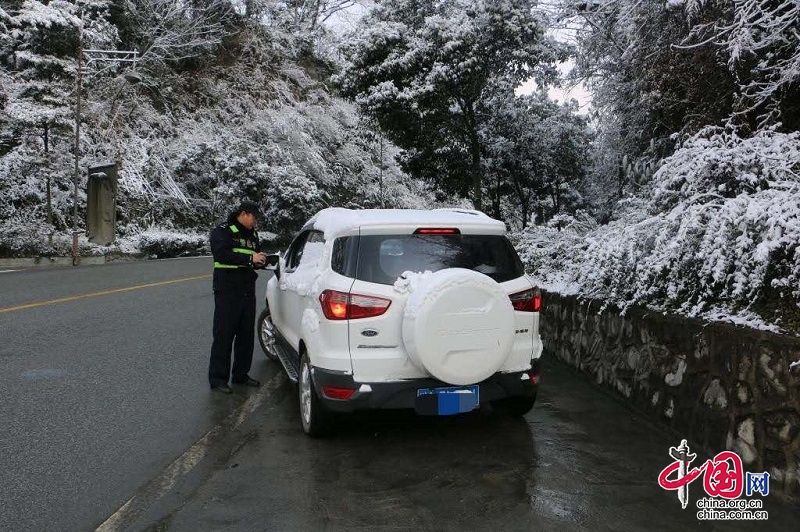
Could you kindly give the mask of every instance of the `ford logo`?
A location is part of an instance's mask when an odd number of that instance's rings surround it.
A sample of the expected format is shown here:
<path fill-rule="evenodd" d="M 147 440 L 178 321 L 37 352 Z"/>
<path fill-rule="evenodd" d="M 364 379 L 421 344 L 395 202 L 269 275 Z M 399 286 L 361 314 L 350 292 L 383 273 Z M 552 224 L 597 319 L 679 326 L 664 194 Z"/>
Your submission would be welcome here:
<path fill-rule="evenodd" d="M 376 330 L 372 329 L 366 329 L 362 331 L 361 330 L 361 335 L 365 336 L 366 337 L 374 337 L 378 335 L 380 333 Z"/>

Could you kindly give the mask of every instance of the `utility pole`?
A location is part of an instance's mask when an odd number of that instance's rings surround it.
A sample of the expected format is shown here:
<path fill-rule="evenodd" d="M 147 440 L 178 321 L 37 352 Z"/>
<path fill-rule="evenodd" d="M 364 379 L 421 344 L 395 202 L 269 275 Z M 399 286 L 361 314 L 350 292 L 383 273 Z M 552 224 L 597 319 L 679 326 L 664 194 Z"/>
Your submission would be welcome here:
<path fill-rule="evenodd" d="M 72 241 L 72 262 L 73 266 L 77 265 L 79 261 L 78 232 L 78 208 L 79 196 L 78 192 L 80 177 L 80 131 L 81 109 L 81 99 L 83 67 L 83 20 L 81 15 L 81 24 L 79 30 L 76 85 L 75 124 L 74 168 L 73 220 Z"/>
<path fill-rule="evenodd" d="M 83 74 L 83 59 L 84 53 L 88 54 L 88 63 L 94 61 L 131 62 L 135 66 L 138 56 L 138 51 L 94 50 L 83 50 L 83 20 L 81 12 L 80 21 L 77 60 L 75 120 L 73 196 L 72 263 L 74 267 L 79 263 L 78 224 L 79 220 L 78 213 L 80 174 L 80 137 L 81 105 Z M 137 83 L 140 79 L 137 73 L 133 72 L 133 77 L 127 78 L 130 83 Z"/>
<path fill-rule="evenodd" d="M 384 200 L 383 177 L 383 165 L 384 143 L 384 139 L 383 135 L 379 131 L 380 139 L 380 150 L 379 173 L 379 180 L 380 192 L 381 208 L 385 208 Z"/>
<path fill-rule="evenodd" d="M 48 234 L 48 244 L 52 249 L 53 239 L 53 220 L 52 197 L 52 188 L 51 184 L 52 178 L 50 170 L 49 141 L 49 135 L 50 125 L 46 118 L 43 124 L 43 139 L 45 156 L 44 157 L 44 164 L 41 166 L 45 168 L 46 178 L 46 202 L 47 224 L 49 229 Z"/>

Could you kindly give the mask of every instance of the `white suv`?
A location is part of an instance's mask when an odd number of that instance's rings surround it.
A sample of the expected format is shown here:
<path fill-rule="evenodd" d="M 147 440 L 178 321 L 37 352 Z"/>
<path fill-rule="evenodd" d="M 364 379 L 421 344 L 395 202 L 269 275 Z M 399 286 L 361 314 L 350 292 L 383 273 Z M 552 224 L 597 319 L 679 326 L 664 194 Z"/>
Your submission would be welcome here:
<path fill-rule="evenodd" d="M 309 220 L 277 262 L 266 289 L 266 307 L 258 319 L 258 337 L 267 357 L 281 362 L 289 378 L 298 383 L 302 428 L 312 437 L 328 431 L 335 412 L 351 412 L 358 409 L 413 408 L 420 414 L 448 415 L 470 411 L 487 402 L 501 403 L 517 416 L 527 413 L 534 404 L 540 372 L 539 359 L 542 349 L 538 326 L 541 295 L 526 276 L 518 256 L 506 236 L 505 224 L 476 211 L 448 209 L 436 210 L 355 210 L 327 208 Z"/>

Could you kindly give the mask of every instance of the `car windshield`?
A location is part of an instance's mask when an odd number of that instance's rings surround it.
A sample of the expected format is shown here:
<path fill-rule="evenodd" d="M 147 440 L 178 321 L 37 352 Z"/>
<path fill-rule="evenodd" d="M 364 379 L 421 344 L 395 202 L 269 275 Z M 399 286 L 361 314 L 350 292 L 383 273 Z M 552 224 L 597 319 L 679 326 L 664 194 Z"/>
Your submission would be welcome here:
<path fill-rule="evenodd" d="M 523 267 L 515 251 L 506 237 L 499 235 L 404 235 L 362 235 L 360 239 L 356 279 L 382 284 L 393 284 L 404 271 L 424 272 L 428 270 L 433 272 L 448 268 L 464 268 L 484 273 L 499 283 L 523 276 Z"/>

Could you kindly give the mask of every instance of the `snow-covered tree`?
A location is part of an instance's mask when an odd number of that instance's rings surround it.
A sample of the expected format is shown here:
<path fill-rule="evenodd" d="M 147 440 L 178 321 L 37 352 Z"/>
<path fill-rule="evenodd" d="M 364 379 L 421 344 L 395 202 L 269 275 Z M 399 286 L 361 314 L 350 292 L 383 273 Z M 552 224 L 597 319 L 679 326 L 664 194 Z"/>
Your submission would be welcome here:
<path fill-rule="evenodd" d="M 535 75 L 543 85 L 555 75 L 552 64 L 562 57 L 565 49 L 544 36 L 545 24 L 533 11 L 533 3 L 528 0 L 400 0 L 382 2 L 365 17 L 363 26 L 343 48 L 347 61 L 341 74 L 335 78 L 344 94 L 354 99 L 365 113 L 375 118 L 380 127 L 405 151 L 405 165 L 413 174 L 430 179 L 471 198 L 476 208 L 482 208 L 483 174 L 481 128 L 487 121 L 486 104 L 493 88 L 500 85 L 514 86 Z"/>
<path fill-rule="evenodd" d="M 82 43 L 87 47 L 113 45 L 116 39 L 116 30 L 108 21 L 109 1 L 81 0 L 75 1 L 55 0 L 48 2 L 25 0 L 15 10 L 5 13 L 4 24 L 7 30 L 0 42 L 0 63 L 4 72 L 5 108 L 7 135 L 11 137 L 16 150 L 9 157 L 19 157 L 25 160 L 18 169 L 28 168 L 33 180 L 19 183 L 17 189 L 8 191 L 9 205 L 6 212 L 13 213 L 17 208 L 33 203 L 45 208 L 49 224 L 64 225 L 53 214 L 53 189 L 64 191 L 69 180 L 70 166 L 64 152 L 52 150 L 55 144 L 72 143 L 75 124 L 74 110 L 78 53 Z M 56 201 L 67 201 L 63 196 Z"/>
<path fill-rule="evenodd" d="M 216 50 L 230 30 L 227 27 L 236 23 L 236 16 L 229 0 L 197 0 L 190 2 L 182 2 L 171 0 L 124 0 L 124 9 L 118 22 L 122 25 L 125 44 L 134 48 L 140 53 L 139 61 L 145 65 L 152 63 L 161 66 L 165 64 L 175 65 L 181 61 L 193 59 Z"/>
<path fill-rule="evenodd" d="M 658 0 L 562 0 L 562 18 L 571 22 L 577 44 L 576 68 L 573 74 L 585 82 L 592 92 L 599 134 L 596 156 L 603 169 L 595 174 L 596 180 L 603 180 L 601 192 L 613 191 L 616 199 L 626 192 L 633 191 L 652 175 L 660 159 L 671 154 L 675 144 L 671 137 L 675 133 L 693 134 L 709 124 L 719 124 L 731 114 L 736 86 L 732 76 L 713 48 L 680 46 L 691 31 L 689 16 L 675 2 Z M 714 20 L 718 13 L 707 8 L 697 20 Z"/>
<path fill-rule="evenodd" d="M 60 0 L 44 3 L 33 0 L 26 0 L 15 14 L 7 18 L 7 26 L 11 30 L 4 38 L 0 57 L 6 71 L 13 73 L 13 81 L 6 90 L 11 92 L 7 106 L 8 115 L 20 129 L 38 129 L 46 152 L 51 130 L 71 130 L 73 125 L 74 89 L 79 39 L 87 46 L 113 44 L 116 34 L 115 29 L 107 21 L 107 2 L 69 2 Z"/>
<path fill-rule="evenodd" d="M 301 28 L 313 31 L 325 23 L 332 17 L 343 11 L 351 9 L 357 6 L 363 6 L 366 2 L 359 0 L 286 0 L 288 10 L 292 13 L 294 20 L 294 24 L 297 28 Z"/>
<path fill-rule="evenodd" d="M 605 169 L 599 176 L 608 179 L 607 188 L 615 188 L 620 192 L 633 191 L 657 169 L 659 160 L 672 153 L 675 146 L 672 134 L 692 135 L 708 125 L 735 124 L 744 136 L 763 128 L 776 126 L 785 131 L 797 130 L 800 125 L 800 5 L 792 0 L 561 0 L 562 19 L 572 23 L 578 51 L 575 75 L 584 80 L 592 90 L 597 108 L 602 153 L 597 154 Z"/>
<path fill-rule="evenodd" d="M 330 64 L 311 54 L 286 18 L 270 18 L 270 5 L 286 13 L 286 2 L 201 0 L 174 2 L 152 0 L 65 1 L 67 0 L 2 2 L 0 42 L 0 256 L 70 253 L 73 205 L 75 94 L 79 37 L 82 24 L 85 48 L 140 51 L 134 75 L 131 66 L 99 61 L 84 62 L 80 138 L 79 225 L 83 208 L 85 167 L 95 162 L 119 162 L 117 213 L 119 250 L 160 255 L 196 251 L 204 244 L 206 230 L 244 197 L 259 200 L 268 217 L 264 229 L 285 238 L 316 210 L 329 205 L 356 207 L 394 206 L 423 208 L 435 206 L 433 190 L 402 172 L 396 162 L 398 147 L 375 131 L 351 103 L 330 95 L 322 80 L 329 78 Z M 59 91 L 62 97 L 48 101 L 63 120 L 60 131 L 51 126 L 46 159 L 40 123 L 21 121 L 23 104 L 33 107 L 36 86 Z M 45 224 L 46 190 L 44 175 L 53 183 L 53 226 Z M 91 246 L 81 234 L 81 249 Z M 449 195 L 440 198 L 453 206 Z"/>
<path fill-rule="evenodd" d="M 565 209 L 574 210 L 577 206 L 587 169 L 591 135 L 584 117 L 578 114 L 572 104 L 558 105 L 541 92 L 526 96 L 515 96 L 512 91 L 499 92 L 488 104 L 492 110 L 487 126 L 481 131 L 486 151 L 486 173 L 494 216 L 513 222 L 514 226 L 525 228 L 533 214 L 540 223 Z M 500 205 L 505 197 L 511 208 L 503 210 Z"/>
<path fill-rule="evenodd" d="M 792 0 L 687 0 L 672 3 L 677 8 L 682 2 L 684 10 L 693 25 L 691 33 L 683 42 L 690 49 L 709 49 L 723 51 L 728 66 L 736 81 L 737 88 L 734 106 L 734 123 L 740 123 L 754 117 L 757 127 L 770 126 L 780 123 L 787 129 L 796 130 L 800 127 L 800 3 Z M 714 13 L 713 17 L 706 16 L 708 12 Z"/>

